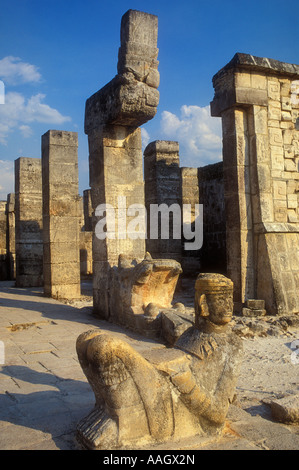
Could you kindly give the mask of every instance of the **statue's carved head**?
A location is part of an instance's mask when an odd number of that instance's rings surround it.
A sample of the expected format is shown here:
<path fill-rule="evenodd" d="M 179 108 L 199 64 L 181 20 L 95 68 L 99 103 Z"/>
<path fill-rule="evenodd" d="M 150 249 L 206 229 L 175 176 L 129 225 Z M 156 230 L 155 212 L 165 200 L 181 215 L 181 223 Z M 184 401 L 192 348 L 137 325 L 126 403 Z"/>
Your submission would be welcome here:
<path fill-rule="evenodd" d="M 230 279 L 220 274 L 209 273 L 205 274 L 200 274 L 197 278 L 195 285 L 195 314 L 196 318 L 195 323 L 198 326 L 204 319 L 208 319 L 211 322 L 217 325 L 224 325 L 231 321 L 233 310 L 233 283 Z"/>

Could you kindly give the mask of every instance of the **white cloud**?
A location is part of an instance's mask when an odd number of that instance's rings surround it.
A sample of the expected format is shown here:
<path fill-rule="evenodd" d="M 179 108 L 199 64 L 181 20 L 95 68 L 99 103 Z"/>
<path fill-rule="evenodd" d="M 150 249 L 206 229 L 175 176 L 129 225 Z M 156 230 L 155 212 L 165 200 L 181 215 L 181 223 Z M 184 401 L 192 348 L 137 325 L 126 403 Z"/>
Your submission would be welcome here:
<path fill-rule="evenodd" d="M 5 160 L 0 160 L 0 173 L 1 177 L 0 186 L 0 200 L 6 200 L 7 198 L 7 194 L 14 192 L 14 163 L 13 161 Z"/>
<path fill-rule="evenodd" d="M 23 137 L 28 138 L 31 136 L 32 136 L 33 132 L 31 128 L 29 127 L 31 126 L 25 125 L 20 125 L 19 128 L 23 136 Z"/>
<path fill-rule="evenodd" d="M 180 117 L 168 111 L 162 113 L 161 127 L 163 135 L 169 140 L 173 140 L 178 141 L 180 146 L 181 166 L 189 166 L 198 167 L 219 161 L 222 157 L 222 145 L 221 118 L 210 117 L 210 106 L 203 107 L 182 105 L 180 112 Z"/>
<path fill-rule="evenodd" d="M 5 97 L 5 104 L 0 106 L 0 143 L 6 144 L 9 133 L 16 129 L 19 129 L 24 137 L 28 137 L 32 134 L 32 130 L 28 124 L 36 122 L 42 123 L 55 124 L 59 125 L 71 120 L 71 118 L 67 116 L 63 116 L 59 111 L 42 102 L 47 97 L 43 94 L 37 94 L 27 99 L 21 94 L 16 92 L 8 92 Z"/>
<path fill-rule="evenodd" d="M 0 77 L 4 82 L 5 84 L 14 85 L 23 83 L 38 82 L 41 80 L 41 75 L 38 70 L 36 66 L 22 61 L 19 57 L 7 56 L 0 60 Z"/>
<path fill-rule="evenodd" d="M 150 136 L 146 129 L 143 127 L 142 126 L 141 130 L 142 146 L 143 152 L 144 150 L 150 141 Z"/>

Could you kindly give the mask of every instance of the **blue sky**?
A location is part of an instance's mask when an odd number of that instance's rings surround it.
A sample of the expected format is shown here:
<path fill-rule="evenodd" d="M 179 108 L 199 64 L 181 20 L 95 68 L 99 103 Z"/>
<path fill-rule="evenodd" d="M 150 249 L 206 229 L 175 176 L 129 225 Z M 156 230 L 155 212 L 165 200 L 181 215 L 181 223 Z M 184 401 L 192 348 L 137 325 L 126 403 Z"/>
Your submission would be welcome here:
<path fill-rule="evenodd" d="M 157 15 L 159 23 L 158 41 L 161 83 L 159 88 L 160 101 L 156 118 L 142 127 L 143 145 L 153 140 L 178 140 L 180 145 L 180 156 L 181 166 L 201 166 L 218 161 L 221 157 L 221 129 L 220 120 L 209 116 L 209 104 L 213 97 L 212 76 L 238 52 L 242 52 L 298 64 L 299 21 L 297 0 L 278 1 L 254 0 L 247 2 L 239 0 L 216 1 L 189 0 L 181 1 L 101 0 L 0 0 L 0 78 L 5 84 L 5 104 L 0 104 L 0 199 L 6 199 L 6 193 L 14 191 L 13 161 L 20 156 L 41 158 L 41 136 L 49 129 L 58 129 L 78 132 L 79 144 L 79 193 L 89 187 L 87 137 L 83 132 L 85 100 L 113 78 L 116 73 L 121 17 L 129 9 L 136 9 Z"/>

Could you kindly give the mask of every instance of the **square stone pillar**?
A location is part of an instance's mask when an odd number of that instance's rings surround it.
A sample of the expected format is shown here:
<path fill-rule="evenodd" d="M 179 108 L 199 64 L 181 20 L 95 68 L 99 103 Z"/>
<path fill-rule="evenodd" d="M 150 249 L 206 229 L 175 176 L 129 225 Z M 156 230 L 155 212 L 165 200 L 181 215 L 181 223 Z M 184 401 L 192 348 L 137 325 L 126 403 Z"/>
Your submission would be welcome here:
<path fill-rule="evenodd" d="M 213 79 L 215 94 L 211 107 L 212 116 L 222 116 L 223 138 L 223 157 L 227 226 L 227 242 L 228 274 L 234 282 L 235 290 L 235 305 L 238 312 L 247 299 L 253 298 L 265 300 L 268 313 L 275 314 L 297 313 L 299 309 L 299 206 L 298 202 L 299 176 L 298 168 L 299 160 L 299 106 L 298 91 L 299 66 L 265 58 L 254 57 L 247 54 L 236 54 L 230 63 L 218 72 Z"/>
<path fill-rule="evenodd" d="M 223 165 L 223 161 L 198 168 L 198 180 L 199 200 L 203 205 L 203 245 L 200 251 L 200 264 L 201 272 L 211 272 L 211 270 L 222 274 L 226 274 L 226 222 L 224 196 Z"/>
<path fill-rule="evenodd" d="M 172 204 L 179 206 L 180 212 L 182 207 L 181 186 L 181 181 L 179 153 L 179 146 L 178 142 L 172 141 L 154 141 L 147 146 L 144 152 L 145 201 L 147 213 L 147 237 L 146 248 L 153 258 L 169 258 L 181 262 L 182 256 L 182 248 L 181 231 L 179 239 L 173 239 L 173 229 L 172 225 L 173 214 L 171 210 L 167 213 L 165 212 L 166 218 L 161 220 L 158 229 L 158 239 L 151 238 L 151 223 L 150 214 L 152 213 L 151 206 L 165 204 L 171 209 Z M 161 236 L 161 225 L 163 223 L 169 227 L 169 235 L 165 240 Z"/>
<path fill-rule="evenodd" d="M 141 132 L 139 127 L 155 116 L 159 99 L 159 93 L 157 89 L 159 83 L 157 38 L 157 16 L 130 9 L 123 17 L 121 23 L 121 42 L 118 58 L 118 74 L 105 86 L 93 95 L 86 101 L 85 118 L 85 132 L 88 136 L 91 197 L 94 217 L 93 222 L 93 286 L 94 312 L 104 318 L 109 318 L 109 279 L 111 269 L 118 264 L 119 254 L 130 261 L 134 259 L 143 259 L 145 254 L 145 222 Z M 104 230 L 101 221 L 105 215 L 104 203 L 108 209 L 114 223 L 106 225 L 107 234 L 103 236 Z M 134 230 L 131 223 L 139 215 L 139 229 Z M 144 210 L 140 212 L 132 210 L 133 203 Z M 136 231 L 140 232 L 136 238 Z M 130 206 L 132 211 L 128 213 Z"/>
<path fill-rule="evenodd" d="M 8 267 L 7 246 L 7 228 L 6 205 L 7 205 L 6 201 L 0 201 L 0 280 L 7 280 L 8 278 Z"/>
<path fill-rule="evenodd" d="M 15 207 L 16 263 L 16 286 L 21 287 L 38 287 L 43 285 L 43 241 L 42 230 L 43 226 L 42 221 L 42 186 L 41 163 L 41 159 L 21 157 L 15 161 Z"/>
<path fill-rule="evenodd" d="M 79 225 L 80 215 L 78 188 L 78 142 L 77 133 L 62 131 L 50 130 L 42 136 L 42 166 L 43 188 L 43 216 L 44 238 L 44 290 L 46 295 L 59 299 L 68 298 L 79 298 L 81 293 L 80 284 L 80 252 Z"/>
<path fill-rule="evenodd" d="M 10 193 L 7 197 L 6 213 L 7 217 L 7 249 L 8 265 L 8 269 L 9 279 L 11 280 L 15 279 L 16 275 L 16 263 L 15 259 L 16 255 L 15 242 L 15 193 Z"/>
<path fill-rule="evenodd" d="M 143 174 L 141 133 L 139 128 L 134 128 L 122 126 L 106 126 L 106 127 L 89 135 L 90 163 L 90 180 L 92 203 L 94 212 L 93 265 L 94 305 L 97 311 L 103 311 L 108 312 L 109 274 L 110 268 L 118 265 L 118 260 L 120 253 L 129 260 L 137 259 L 142 260 L 145 254 L 145 222 L 144 209 L 141 215 L 140 235 L 136 239 L 130 231 L 130 224 L 135 216 L 128 216 L 128 208 L 134 204 L 145 208 Z M 104 215 L 108 218 L 107 212 L 102 209 L 102 214 L 98 212 L 100 207 L 104 208 L 104 204 L 112 209 L 111 215 L 114 223 L 114 227 L 108 226 L 103 229 L 108 231 L 106 238 L 102 239 L 100 237 L 104 230 L 99 231 L 101 220 L 97 216 Z"/>
<path fill-rule="evenodd" d="M 92 211 L 91 193 L 90 189 L 83 191 L 83 202 L 84 222 L 84 231 L 88 232 L 92 232 L 92 217 L 93 209 Z"/>
<path fill-rule="evenodd" d="M 191 228 L 194 233 L 194 228 L 193 226 L 197 215 L 195 209 L 196 204 L 202 203 L 199 196 L 198 172 L 198 168 L 184 167 L 180 167 L 181 187 L 181 202 L 183 208 L 186 204 L 186 207 L 191 206 Z M 201 250 L 187 250 L 184 248 L 186 240 L 184 236 L 183 229 L 182 231 L 182 260 L 181 262 L 183 273 L 189 276 L 195 276 L 200 270 L 200 257 Z"/>

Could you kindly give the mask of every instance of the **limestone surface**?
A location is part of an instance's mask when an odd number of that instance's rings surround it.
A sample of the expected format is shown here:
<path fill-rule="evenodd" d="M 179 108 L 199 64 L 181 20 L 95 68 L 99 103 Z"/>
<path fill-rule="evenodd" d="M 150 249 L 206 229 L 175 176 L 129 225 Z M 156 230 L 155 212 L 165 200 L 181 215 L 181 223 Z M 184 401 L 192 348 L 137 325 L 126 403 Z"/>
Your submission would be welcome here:
<path fill-rule="evenodd" d="M 150 442 L 156 443 L 198 435 L 219 435 L 223 428 L 229 405 L 233 398 L 242 357 L 242 342 L 228 327 L 232 314 L 232 299 L 233 287 L 231 281 L 223 276 L 201 275 L 196 286 L 197 298 L 200 302 L 200 308 L 196 312 L 195 324 L 185 331 L 177 341 L 174 348 L 156 349 L 141 353 L 137 351 L 127 343 L 99 330 L 91 330 L 79 336 L 76 347 L 80 364 L 94 392 L 96 401 L 95 408 L 77 425 L 77 438 L 85 448 L 92 449 L 122 448 L 134 445 L 135 449 Z"/>
<path fill-rule="evenodd" d="M 68 298 L 80 298 L 80 268 L 79 251 L 80 247 L 79 232 L 79 218 L 78 173 L 78 157 L 77 153 L 78 141 L 77 133 L 63 131 L 49 130 L 42 138 L 42 168 L 43 190 L 43 213 L 44 287 L 45 294 L 57 298 L 63 299 Z"/>
<path fill-rule="evenodd" d="M 43 229 L 42 206 L 42 177 L 41 160 L 37 158 L 29 158 L 21 157 L 15 161 L 15 232 L 16 254 L 16 285 L 19 287 L 31 287 L 43 285 Z"/>
<path fill-rule="evenodd" d="M 95 215 L 95 234 L 93 242 L 94 308 L 96 314 L 104 318 L 110 318 L 109 308 L 110 302 L 108 282 L 111 268 L 118 265 L 119 254 L 129 258 L 143 260 L 145 255 L 145 234 L 144 189 L 141 133 L 140 126 L 155 116 L 159 99 L 158 87 L 159 83 L 157 37 L 158 25 L 157 16 L 130 9 L 123 17 L 121 23 L 121 41 L 118 58 L 118 73 L 109 83 L 93 95 L 86 101 L 85 116 L 85 132 L 88 136 L 89 150 L 90 180 L 92 208 Z M 115 217 L 113 227 L 107 227 L 107 235 L 99 234 L 97 230 L 101 221 L 96 217 L 104 211 L 103 207 L 112 208 Z M 137 237 L 131 225 L 133 215 L 128 213 L 129 207 L 144 208 L 140 216 L 139 233 Z"/>
<path fill-rule="evenodd" d="M 265 301 L 265 308 L 268 314 L 283 314 L 299 312 L 298 288 L 299 270 L 298 245 L 299 222 L 298 187 L 299 180 L 298 165 L 299 160 L 298 145 L 299 134 L 298 127 L 299 104 L 293 87 L 299 77 L 299 66 L 244 54 L 236 54 L 230 63 L 218 72 L 213 78 L 215 93 L 211 106 L 212 116 L 222 116 L 224 181 L 226 212 L 228 276 L 234 281 L 235 297 L 235 309 L 240 313 L 242 306 L 247 299 L 261 299 Z"/>

